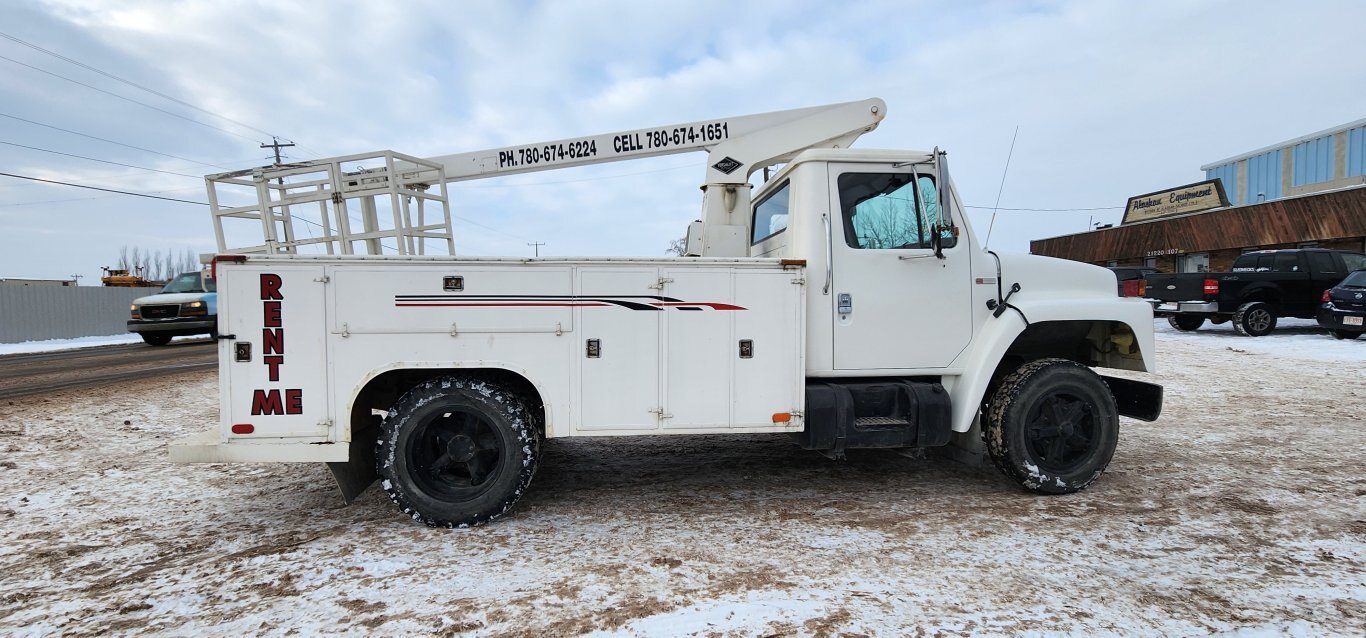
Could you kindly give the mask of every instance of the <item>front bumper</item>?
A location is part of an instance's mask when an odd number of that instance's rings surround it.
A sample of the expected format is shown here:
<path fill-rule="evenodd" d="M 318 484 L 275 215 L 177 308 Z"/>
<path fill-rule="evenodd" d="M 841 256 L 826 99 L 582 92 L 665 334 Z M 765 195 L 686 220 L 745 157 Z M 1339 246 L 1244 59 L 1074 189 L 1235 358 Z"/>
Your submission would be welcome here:
<path fill-rule="evenodd" d="M 138 333 L 149 333 L 170 334 L 174 336 L 179 336 L 208 333 L 216 330 L 217 324 L 216 317 L 202 317 L 166 319 L 132 319 L 127 322 L 127 328 L 129 332 Z"/>

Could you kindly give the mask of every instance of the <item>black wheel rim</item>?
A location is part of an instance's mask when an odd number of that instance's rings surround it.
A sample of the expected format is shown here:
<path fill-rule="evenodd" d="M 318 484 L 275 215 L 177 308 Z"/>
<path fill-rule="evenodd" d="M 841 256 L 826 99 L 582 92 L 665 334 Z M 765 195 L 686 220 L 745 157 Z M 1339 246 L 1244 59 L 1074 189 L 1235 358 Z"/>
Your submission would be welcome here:
<path fill-rule="evenodd" d="M 1024 429 L 1026 443 L 1039 468 L 1043 473 L 1056 475 L 1069 473 L 1084 464 L 1091 453 L 1097 438 L 1097 420 L 1094 407 L 1087 401 L 1074 395 L 1062 393 L 1052 393 L 1042 398 L 1030 413 Z"/>
<path fill-rule="evenodd" d="M 502 466 L 501 442 L 499 430 L 480 413 L 467 409 L 458 408 L 430 415 L 415 427 L 407 445 L 406 456 L 413 480 L 422 491 L 435 498 L 445 501 L 465 501 L 478 497 L 491 487 Z"/>
<path fill-rule="evenodd" d="M 1271 316 L 1268 311 L 1260 309 L 1254 309 L 1248 313 L 1246 321 L 1247 326 L 1251 331 L 1260 332 L 1269 329 L 1271 321 Z"/>

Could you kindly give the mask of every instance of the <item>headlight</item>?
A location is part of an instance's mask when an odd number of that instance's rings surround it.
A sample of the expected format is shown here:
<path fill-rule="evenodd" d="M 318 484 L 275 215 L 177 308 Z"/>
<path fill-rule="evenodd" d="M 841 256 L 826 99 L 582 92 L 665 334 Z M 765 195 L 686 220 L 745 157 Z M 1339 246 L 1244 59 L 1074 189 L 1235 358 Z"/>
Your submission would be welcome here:
<path fill-rule="evenodd" d="M 141 319 L 138 305 L 132 304 L 130 307 L 131 319 Z"/>
<path fill-rule="evenodd" d="M 192 308 L 197 308 L 204 307 L 204 302 L 200 301 L 196 301 L 188 304 L 187 303 L 187 307 Z"/>

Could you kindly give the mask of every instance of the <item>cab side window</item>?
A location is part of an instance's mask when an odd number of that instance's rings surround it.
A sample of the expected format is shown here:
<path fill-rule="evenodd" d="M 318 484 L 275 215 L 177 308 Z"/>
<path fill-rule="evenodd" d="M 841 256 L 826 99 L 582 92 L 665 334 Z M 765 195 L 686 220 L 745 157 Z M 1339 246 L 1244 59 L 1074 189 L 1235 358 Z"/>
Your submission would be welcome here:
<path fill-rule="evenodd" d="M 1291 252 L 1275 253 L 1274 271 L 1283 273 L 1296 272 L 1300 272 L 1300 263 L 1298 254 Z"/>
<path fill-rule="evenodd" d="M 1350 271 L 1366 269 L 1366 255 L 1351 253 L 1341 253 L 1346 270 Z"/>
<path fill-rule="evenodd" d="M 752 245 L 757 244 L 766 239 L 781 232 L 787 228 L 789 217 L 789 191 L 790 183 L 785 183 L 754 206 L 754 213 L 752 221 Z"/>
<path fill-rule="evenodd" d="M 860 249 L 931 249 L 931 233 L 936 224 L 947 226 L 947 222 L 940 213 L 936 186 L 931 176 L 920 176 L 918 180 L 911 173 L 845 173 L 838 178 L 838 184 L 846 242 L 850 247 Z M 956 239 L 947 229 L 940 229 L 942 244 L 945 248 L 953 246 Z"/>
<path fill-rule="evenodd" d="M 1313 252 L 1315 253 L 1307 253 L 1312 268 L 1317 275 L 1328 274 L 1335 274 L 1337 269 L 1333 259 L 1329 253 Z"/>

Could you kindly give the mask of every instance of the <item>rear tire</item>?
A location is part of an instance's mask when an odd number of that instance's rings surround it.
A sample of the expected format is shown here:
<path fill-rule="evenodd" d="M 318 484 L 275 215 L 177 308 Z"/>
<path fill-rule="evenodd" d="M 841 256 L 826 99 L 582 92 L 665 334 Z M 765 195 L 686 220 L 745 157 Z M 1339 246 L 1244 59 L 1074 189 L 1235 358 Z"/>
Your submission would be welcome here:
<path fill-rule="evenodd" d="M 428 380 L 401 396 L 382 423 L 376 450 L 376 464 L 382 487 L 406 515 L 431 527 L 465 527 L 485 524 L 509 511 L 531 483 L 539 457 L 539 438 L 533 420 L 520 397 L 500 385 L 466 377 L 451 376 Z"/>
<path fill-rule="evenodd" d="M 1168 323 L 1174 328 L 1181 331 L 1194 331 L 1199 329 L 1205 322 L 1205 318 L 1200 316 L 1188 315 L 1172 315 L 1168 317 Z"/>
<path fill-rule="evenodd" d="M 993 395 L 985 413 L 983 435 L 989 453 L 995 465 L 1008 477 L 1026 489 L 1043 494 L 1062 494 L 1083 490 L 1100 476 L 1112 458 L 1117 443 L 1119 422 L 1114 398 L 1105 382 L 1089 367 L 1064 359 L 1044 359 L 1027 363 L 1005 377 Z"/>
<path fill-rule="evenodd" d="M 172 337 L 168 335 L 156 333 L 140 333 L 140 336 L 145 343 L 152 346 L 162 346 L 166 345 L 171 341 Z"/>
<path fill-rule="evenodd" d="M 1330 332 L 1335 339 L 1342 340 L 1354 340 L 1362 333 L 1357 331 L 1339 330 L 1331 330 Z"/>
<path fill-rule="evenodd" d="M 1265 336 L 1274 330 L 1277 320 L 1273 307 L 1269 303 L 1257 301 L 1245 303 L 1239 306 L 1233 317 L 1233 324 L 1236 332 L 1243 335 L 1256 337 Z"/>

